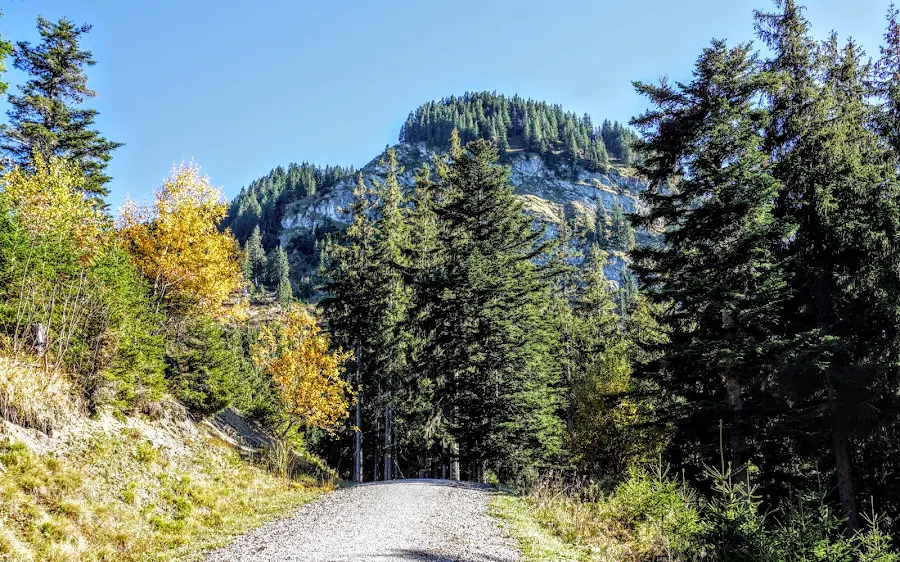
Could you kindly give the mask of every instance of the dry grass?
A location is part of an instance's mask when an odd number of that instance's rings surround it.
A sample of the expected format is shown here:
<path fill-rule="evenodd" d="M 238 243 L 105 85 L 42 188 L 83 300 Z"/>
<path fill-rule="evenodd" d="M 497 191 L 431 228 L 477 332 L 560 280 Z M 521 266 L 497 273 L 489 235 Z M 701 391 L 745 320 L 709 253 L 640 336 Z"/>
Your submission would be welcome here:
<path fill-rule="evenodd" d="M 83 436 L 62 454 L 37 454 L 21 443 L 0 440 L 0 561 L 96 562 L 105 561 L 127 562 L 148 561 L 198 560 L 203 551 L 226 543 L 231 537 L 306 502 L 333 486 L 303 477 L 288 479 L 243 461 L 227 444 L 211 441 L 198 433 L 185 433 L 179 451 L 160 443 L 157 425 L 129 420 L 123 424 L 108 418 L 94 423 L 94 430 Z"/>
<path fill-rule="evenodd" d="M 60 428 L 80 409 L 80 404 L 72 397 L 77 393 L 73 392 L 71 383 L 67 377 L 60 373 L 51 373 L 44 369 L 31 364 L 0 356 L 0 417 L 18 425 L 35 429 L 49 434 L 52 430 Z"/>
<path fill-rule="evenodd" d="M 511 523 L 528 561 L 561 560 L 616 562 L 675 561 L 686 559 L 681 553 L 688 551 L 699 530 L 699 516 L 692 498 L 680 484 L 667 478 L 665 474 L 651 471 L 634 471 L 613 492 L 606 494 L 599 487 L 588 482 L 565 483 L 560 479 L 550 477 L 541 480 L 524 497 L 505 497 L 495 503 L 495 513 Z"/>

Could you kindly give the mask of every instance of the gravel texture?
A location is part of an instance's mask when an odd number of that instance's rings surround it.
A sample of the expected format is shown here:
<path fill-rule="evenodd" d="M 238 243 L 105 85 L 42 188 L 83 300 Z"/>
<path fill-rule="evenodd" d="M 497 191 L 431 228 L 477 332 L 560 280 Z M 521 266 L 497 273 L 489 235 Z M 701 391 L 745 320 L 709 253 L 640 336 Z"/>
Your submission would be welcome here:
<path fill-rule="evenodd" d="M 402 480 L 393 482 L 364 484 L 338 490 L 302 507 L 290 517 L 274 521 L 240 538 L 233 544 L 209 554 L 205 562 L 245 561 L 250 562 L 314 561 L 319 562 L 403 561 L 460 562 L 518 562 L 520 558 L 512 540 L 486 510 L 493 489 L 485 486 L 441 480 Z"/>

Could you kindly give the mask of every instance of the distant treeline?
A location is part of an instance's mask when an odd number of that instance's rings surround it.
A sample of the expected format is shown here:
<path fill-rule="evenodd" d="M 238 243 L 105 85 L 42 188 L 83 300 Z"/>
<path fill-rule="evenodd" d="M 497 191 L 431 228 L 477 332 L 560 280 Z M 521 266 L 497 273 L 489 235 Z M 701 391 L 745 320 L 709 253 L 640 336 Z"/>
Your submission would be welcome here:
<path fill-rule="evenodd" d="M 326 191 L 340 180 L 353 175 L 355 171 L 353 167 L 329 166 L 322 167 L 304 162 L 300 164 L 292 163 L 286 168 L 279 166 L 272 170 L 266 175 L 251 182 L 249 186 L 242 188 L 239 194 L 230 204 L 228 216 L 222 226 L 230 227 L 236 238 L 243 243 L 248 239 L 257 225 L 263 234 L 263 245 L 267 250 L 278 243 L 278 233 L 285 206 L 291 202 Z"/>
<path fill-rule="evenodd" d="M 424 104 L 410 114 L 401 130 L 400 142 L 424 142 L 432 146 L 446 149 L 452 130 L 457 129 L 462 142 L 479 139 L 492 140 L 503 154 L 516 150 L 531 150 L 546 155 L 561 156 L 572 163 L 597 171 L 605 170 L 609 166 L 611 158 L 622 164 L 630 164 L 632 160 L 631 145 L 636 138 L 635 134 L 622 124 L 605 120 L 601 126 L 595 127 L 589 115 L 579 116 L 572 112 L 564 111 L 561 106 L 515 96 L 511 98 L 491 92 L 465 93 L 462 97 L 453 96 Z"/>

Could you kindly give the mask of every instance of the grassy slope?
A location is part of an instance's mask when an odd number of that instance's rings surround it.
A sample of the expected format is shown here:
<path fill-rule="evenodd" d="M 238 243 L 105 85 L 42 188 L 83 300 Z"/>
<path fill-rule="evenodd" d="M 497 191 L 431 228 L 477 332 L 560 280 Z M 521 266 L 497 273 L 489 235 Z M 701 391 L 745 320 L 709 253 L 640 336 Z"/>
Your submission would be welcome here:
<path fill-rule="evenodd" d="M 34 453 L 23 443 L 0 440 L 0 560 L 35 561 L 81 561 L 194 560 L 204 550 L 224 543 L 230 537 L 319 496 L 328 486 L 312 481 L 287 481 L 243 461 L 225 444 L 195 442 L 187 445 L 188 452 L 175 458 L 149 440 L 137 429 L 128 429 L 123 432 L 97 432 L 87 437 L 82 446 L 64 455 Z"/>
<path fill-rule="evenodd" d="M 32 562 L 109 562 L 199 560 L 203 551 L 225 543 L 230 538 L 317 497 L 333 486 L 307 478 L 287 480 L 242 459 L 228 444 L 204 432 L 191 421 L 171 418 L 155 422 L 143 417 L 115 418 L 107 414 L 92 420 L 77 414 L 51 416 L 55 402 L 77 411 L 77 406 L 67 395 L 63 377 L 58 384 L 42 379 L 42 370 L 6 361 L 0 363 L 0 405 L 7 415 L 16 413 L 19 422 L 35 427 L 56 426 L 53 438 L 0 420 L 0 561 Z M 42 382 L 33 389 L 24 387 L 23 379 Z"/>

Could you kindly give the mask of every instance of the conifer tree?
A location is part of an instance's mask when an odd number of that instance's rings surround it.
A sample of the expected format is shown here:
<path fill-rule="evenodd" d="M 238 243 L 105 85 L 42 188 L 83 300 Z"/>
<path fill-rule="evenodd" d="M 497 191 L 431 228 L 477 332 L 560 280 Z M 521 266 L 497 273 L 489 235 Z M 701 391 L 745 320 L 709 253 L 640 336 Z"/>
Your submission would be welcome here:
<path fill-rule="evenodd" d="M 625 471 L 631 462 L 640 457 L 643 444 L 634 442 L 630 429 L 629 405 L 621 403 L 621 396 L 631 389 L 631 371 L 628 341 L 624 332 L 622 319 L 617 312 L 609 282 L 603 272 L 608 254 L 594 244 L 590 249 L 580 275 L 580 291 L 573 303 L 574 328 L 573 333 L 574 371 L 571 382 L 573 398 L 573 417 L 571 426 L 570 445 L 576 466 L 592 474 L 602 475 Z"/>
<path fill-rule="evenodd" d="M 418 289 L 422 295 L 420 327 L 432 336 L 427 345 L 427 358 L 438 386 L 438 400 L 445 404 L 452 432 L 460 447 L 459 456 L 468 463 L 477 480 L 489 467 L 506 479 L 549 459 L 558 449 L 561 425 L 557 413 L 558 399 L 553 388 L 558 377 L 558 367 L 546 351 L 551 347 L 553 337 L 545 315 L 549 290 L 533 260 L 545 252 L 541 231 L 536 233 L 509 185 L 508 170 L 496 165 L 497 151 L 486 141 L 473 141 L 464 149 L 453 147 L 449 164 L 441 173 L 442 192 L 448 195 L 435 208 L 444 256 Z"/>
<path fill-rule="evenodd" d="M 293 294 L 290 278 L 290 267 L 287 254 L 283 248 L 279 245 L 274 248 L 267 259 L 269 267 L 269 283 L 275 288 L 278 301 L 281 305 L 285 306 L 291 301 Z"/>
<path fill-rule="evenodd" d="M 896 291 L 897 282 L 893 259 L 898 246 L 896 169 L 869 128 L 872 115 L 866 100 L 870 70 L 853 42 L 841 48 L 834 37 L 819 46 L 808 36 L 809 25 L 793 0 L 784 0 L 778 13 L 756 15 L 761 36 L 775 53 L 768 67 L 776 78 L 769 92 L 773 117 L 767 136 L 768 148 L 780 156 L 773 174 L 784 185 L 777 205 L 796 231 L 783 251 L 793 291 L 783 323 L 796 342 L 789 390 L 803 389 L 802 398 L 795 403 L 794 423 L 824 437 L 819 446 L 830 450 L 841 510 L 850 530 L 859 526 L 857 485 L 853 461 L 859 436 L 854 429 L 871 422 L 861 414 L 872 411 L 872 390 L 882 385 L 896 361 L 898 319 L 895 304 L 886 296 Z M 812 418 L 813 427 L 804 425 Z"/>
<path fill-rule="evenodd" d="M 371 343 L 373 348 L 371 367 L 377 375 L 381 393 L 378 400 L 383 404 L 384 412 L 383 476 L 385 480 L 392 479 L 394 465 L 398 451 L 395 435 L 402 428 L 398 427 L 398 421 L 402 420 L 402 412 L 398 411 L 397 395 L 409 386 L 405 384 L 407 349 L 407 337 L 403 326 L 411 293 L 400 272 L 406 265 L 405 249 L 409 246 L 409 238 L 406 197 L 399 183 L 399 177 L 403 172 L 398 163 L 395 149 L 387 149 L 381 163 L 385 176 L 384 182 L 376 182 L 373 190 L 376 203 L 373 209 L 376 219 L 374 226 L 376 231 L 373 252 L 373 264 L 378 292 L 375 302 L 379 308 L 379 315 Z"/>
<path fill-rule="evenodd" d="M 257 289 L 261 289 L 264 281 L 267 275 L 267 259 L 262 244 L 262 238 L 260 229 L 257 224 L 253 230 L 250 237 L 247 241 L 244 248 L 245 256 L 244 269 L 248 278 Z"/>
<path fill-rule="evenodd" d="M 353 352 L 355 372 L 353 383 L 357 393 L 354 420 L 354 447 L 353 478 L 354 482 L 362 482 L 364 475 L 362 443 L 364 387 L 363 371 L 369 364 L 368 343 L 374 331 L 379 312 L 374 297 L 378 280 L 372 270 L 375 232 L 371 216 L 372 208 L 371 191 L 364 183 L 360 173 L 353 194 L 353 200 L 346 210 L 352 219 L 341 243 L 332 242 L 327 249 L 323 270 L 325 297 L 321 303 L 336 343 Z"/>
<path fill-rule="evenodd" d="M 594 242 L 602 249 L 607 251 L 611 249 L 611 241 L 610 237 L 607 212 L 601 200 L 597 199 L 595 203 L 594 230 Z"/>
<path fill-rule="evenodd" d="M 616 201 L 613 207 L 610 222 L 610 228 L 609 243 L 611 248 L 617 250 L 624 252 L 628 252 L 634 247 L 634 230 L 624 212 L 624 210 L 620 202 Z"/>
<path fill-rule="evenodd" d="M 665 404 L 680 433 L 678 443 L 700 443 L 701 458 L 713 458 L 717 441 L 711 433 L 720 419 L 726 420 L 733 469 L 740 472 L 748 461 L 746 405 L 754 396 L 748 389 L 763 387 L 765 374 L 770 371 L 770 335 L 777 329 L 779 304 L 784 298 L 784 284 L 773 251 L 784 234 L 774 216 L 773 202 L 780 186 L 769 170 L 761 132 L 767 121 L 767 114 L 754 105 L 766 81 L 748 44 L 729 48 L 721 41 L 713 41 L 696 62 L 693 81 L 685 85 L 635 85 L 656 107 L 633 121 L 646 133 L 641 148 L 647 156 L 643 170 L 652 185 L 644 197 L 650 208 L 641 224 L 664 223 L 665 247 L 642 247 L 635 251 L 636 269 L 651 298 L 671 311 L 658 319 L 671 334 L 662 357 L 645 371 L 671 401 Z M 678 190 L 665 189 L 676 181 Z"/>
<path fill-rule="evenodd" d="M 87 179 L 84 190 L 90 197 L 102 198 L 108 192 L 104 185 L 111 179 L 104 171 L 113 151 L 122 145 L 108 140 L 93 128 L 97 110 L 82 107 L 83 102 L 97 94 L 88 88 L 85 68 L 96 64 L 91 52 L 81 48 L 82 35 L 90 31 L 91 25 L 78 26 L 64 18 L 54 23 L 39 16 L 37 23 L 42 42 L 36 46 L 24 41 L 17 42 L 13 66 L 29 75 L 30 79 L 20 88 L 21 94 L 8 96 L 12 109 L 8 111 L 9 123 L 0 127 L 0 145 L 20 166 L 30 166 L 36 153 L 48 161 L 53 156 L 75 160 L 81 167 Z"/>
<path fill-rule="evenodd" d="M 565 412 L 564 416 L 567 428 L 571 428 L 575 413 L 575 398 L 572 394 L 573 384 L 579 368 L 575 351 L 576 335 L 575 317 L 572 310 L 582 281 L 577 264 L 581 261 L 581 267 L 585 266 L 587 259 L 581 249 L 583 243 L 573 231 L 568 221 L 564 218 L 556 228 L 555 244 L 548 259 L 548 270 L 553 273 L 551 296 L 548 312 L 548 316 L 557 335 L 558 348 L 552 352 L 559 364 L 561 378 L 560 385 L 568 394 L 564 396 L 561 410 Z"/>

